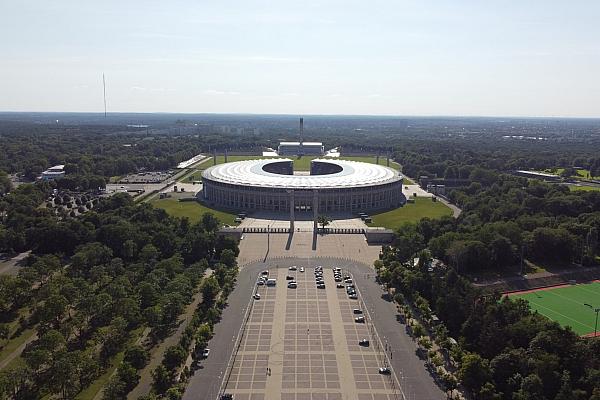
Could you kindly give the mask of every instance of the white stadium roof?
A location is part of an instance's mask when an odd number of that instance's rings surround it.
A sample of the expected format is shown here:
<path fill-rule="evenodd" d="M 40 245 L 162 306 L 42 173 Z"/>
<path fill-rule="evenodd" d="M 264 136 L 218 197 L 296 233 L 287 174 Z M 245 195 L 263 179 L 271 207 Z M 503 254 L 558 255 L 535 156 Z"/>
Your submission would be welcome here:
<path fill-rule="evenodd" d="M 398 181 L 401 177 L 396 170 L 379 165 L 353 161 L 324 159 L 314 159 L 319 162 L 333 164 L 343 168 L 340 172 L 322 175 L 285 175 L 268 172 L 263 169 L 264 166 L 275 162 L 293 161 L 287 158 L 282 158 L 272 159 L 239 161 L 217 165 L 207 169 L 202 173 L 203 178 L 218 182 L 237 185 L 263 187 L 298 189 L 314 189 L 359 187 L 386 184 Z"/>

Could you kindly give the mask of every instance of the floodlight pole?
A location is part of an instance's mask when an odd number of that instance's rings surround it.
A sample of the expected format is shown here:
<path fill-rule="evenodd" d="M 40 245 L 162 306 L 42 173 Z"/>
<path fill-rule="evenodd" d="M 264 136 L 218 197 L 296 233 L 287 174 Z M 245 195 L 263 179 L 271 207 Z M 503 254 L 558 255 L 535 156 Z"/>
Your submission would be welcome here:
<path fill-rule="evenodd" d="M 595 323 L 594 334 L 594 338 L 596 337 L 597 331 L 598 317 L 600 312 L 600 308 L 595 308 L 591 305 L 587 303 L 585 303 L 583 304 L 593 310 L 596 314 Z"/>

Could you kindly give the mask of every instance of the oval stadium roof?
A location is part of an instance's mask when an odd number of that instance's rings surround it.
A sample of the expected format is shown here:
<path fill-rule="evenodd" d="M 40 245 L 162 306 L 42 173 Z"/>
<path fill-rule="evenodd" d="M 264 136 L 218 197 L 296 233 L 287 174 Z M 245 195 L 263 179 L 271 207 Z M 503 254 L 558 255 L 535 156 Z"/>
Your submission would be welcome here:
<path fill-rule="evenodd" d="M 379 165 L 347 160 L 315 159 L 314 161 L 333 164 L 343 168 L 340 172 L 322 175 L 286 175 L 267 172 L 262 168 L 266 165 L 274 162 L 293 161 L 287 158 L 252 160 L 233 162 L 217 165 L 206 169 L 202 174 L 203 178 L 218 182 L 237 185 L 264 187 L 296 189 L 312 189 L 360 187 L 378 185 L 395 182 L 403 177 L 395 170 Z"/>

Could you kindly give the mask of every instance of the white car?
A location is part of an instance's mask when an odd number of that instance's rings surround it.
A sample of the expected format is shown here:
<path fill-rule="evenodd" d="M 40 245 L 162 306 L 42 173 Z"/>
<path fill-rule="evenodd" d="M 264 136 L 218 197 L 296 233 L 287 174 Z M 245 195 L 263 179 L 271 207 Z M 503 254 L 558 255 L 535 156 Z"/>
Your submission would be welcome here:
<path fill-rule="evenodd" d="M 300 267 L 300 271 L 302 274 L 305 270 L 304 267 Z"/>
<path fill-rule="evenodd" d="M 210 353 L 210 349 L 206 348 L 202 351 L 202 358 L 206 358 L 208 357 Z"/>
<path fill-rule="evenodd" d="M 296 271 L 297 269 L 297 267 L 296 266 L 293 266 L 289 267 L 289 270 L 292 271 Z"/>
<path fill-rule="evenodd" d="M 264 280 L 260 279 L 257 281 L 257 285 L 264 285 Z"/>
<path fill-rule="evenodd" d="M 261 297 L 259 293 L 255 293 L 253 297 L 257 300 L 261 298 Z"/>

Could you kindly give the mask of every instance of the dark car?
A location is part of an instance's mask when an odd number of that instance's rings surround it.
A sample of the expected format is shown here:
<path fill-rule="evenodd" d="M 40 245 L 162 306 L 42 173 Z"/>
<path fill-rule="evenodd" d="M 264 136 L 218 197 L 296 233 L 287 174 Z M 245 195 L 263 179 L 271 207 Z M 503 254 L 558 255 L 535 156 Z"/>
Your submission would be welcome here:
<path fill-rule="evenodd" d="M 286 278 L 286 280 L 294 280 L 294 277 L 289 275 L 287 275 Z"/>
<path fill-rule="evenodd" d="M 359 341 L 359 345 L 362 346 L 367 347 L 371 344 L 370 343 L 368 339 L 362 339 Z"/>

